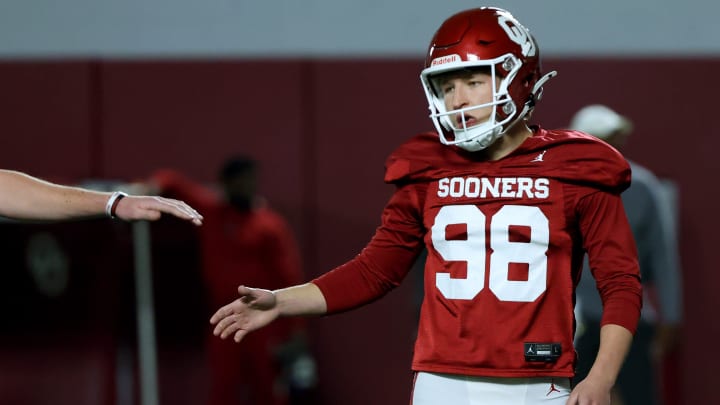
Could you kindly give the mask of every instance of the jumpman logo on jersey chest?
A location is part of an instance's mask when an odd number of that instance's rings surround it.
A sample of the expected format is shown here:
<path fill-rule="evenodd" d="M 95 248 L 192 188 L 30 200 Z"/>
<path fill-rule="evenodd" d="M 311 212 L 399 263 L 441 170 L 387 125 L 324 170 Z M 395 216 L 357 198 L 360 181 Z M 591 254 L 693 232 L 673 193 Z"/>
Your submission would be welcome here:
<path fill-rule="evenodd" d="M 543 162 L 544 160 L 544 156 L 547 151 L 548 150 L 544 150 L 544 151 L 537 155 L 531 162 Z"/>

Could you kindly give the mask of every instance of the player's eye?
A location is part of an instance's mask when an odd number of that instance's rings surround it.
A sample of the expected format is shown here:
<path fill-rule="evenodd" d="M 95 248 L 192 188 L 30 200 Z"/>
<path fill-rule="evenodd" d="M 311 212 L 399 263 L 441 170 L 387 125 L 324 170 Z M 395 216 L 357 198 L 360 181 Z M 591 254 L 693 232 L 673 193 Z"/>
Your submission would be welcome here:
<path fill-rule="evenodd" d="M 467 85 L 471 87 L 475 87 L 483 85 L 485 82 L 482 80 L 476 79 L 472 79 L 467 82 Z"/>

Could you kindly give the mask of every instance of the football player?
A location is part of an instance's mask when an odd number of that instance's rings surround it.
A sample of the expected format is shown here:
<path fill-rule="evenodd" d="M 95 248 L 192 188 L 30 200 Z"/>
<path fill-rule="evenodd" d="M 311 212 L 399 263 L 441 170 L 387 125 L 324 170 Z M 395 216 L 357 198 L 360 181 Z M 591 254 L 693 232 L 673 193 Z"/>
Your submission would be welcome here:
<path fill-rule="evenodd" d="M 425 289 L 412 365 L 415 377 L 412 399 L 413 405 L 610 404 L 610 393 L 638 322 L 642 299 L 635 245 L 619 195 L 630 183 L 630 168 L 619 152 L 589 135 L 569 130 L 550 130 L 527 123 L 547 81 L 555 72 L 542 74 L 538 45 L 529 31 L 504 9 L 485 7 L 458 12 L 442 23 L 431 41 L 421 79 L 437 133 L 422 133 L 408 140 L 390 155 L 386 163 L 385 181 L 396 185 L 396 190 L 384 209 L 381 225 L 365 249 L 352 260 L 307 283 L 273 291 L 239 286 L 240 298 L 219 309 L 211 318 L 216 336 L 241 341 L 245 335 L 283 316 L 339 313 L 372 302 L 400 284 L 424 246 L 428 251 L 424 273 Z M 600 351 L 586 379 L 571 388 L 576 356 L 573 346 L 575 287 L 579 280 L 586 251 L 604 304 Z"/>

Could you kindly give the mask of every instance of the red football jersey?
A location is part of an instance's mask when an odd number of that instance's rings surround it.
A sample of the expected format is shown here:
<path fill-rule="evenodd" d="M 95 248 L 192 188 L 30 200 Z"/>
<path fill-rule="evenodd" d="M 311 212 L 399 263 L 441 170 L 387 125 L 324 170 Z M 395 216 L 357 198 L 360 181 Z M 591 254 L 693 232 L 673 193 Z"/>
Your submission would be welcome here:
<path fill-rule="evenodd" d="M 583 257 L 587 250 L 605 306 L 604 323 L 615 323 L 634 331 L 640 313 L 641 291 L 635 247 L 619 194 L 630 184 L 630 169 L 624 158 L 614 149 L 592 137 L 574 131 L 548 131 L 534 127 L 534 135 L 509 155 L 497 161 L 478 160 L 478 154 L 440 144 L 435 134 L 420 134 L 402 145 L 387 160 L 385 180 L 399 186 L 382 214 L 382 224 L 367 247 L 353 260 L 314 280 L 325 296 L 330 313 L 346 310 L 377 299 L 402 281 L 423 246 L 428 250 L 424 276 L 425 292 L 412 367 L 418 371 L 501 377 L 572 376 L 574 371 L 574 289 L 580 277 Z"/>

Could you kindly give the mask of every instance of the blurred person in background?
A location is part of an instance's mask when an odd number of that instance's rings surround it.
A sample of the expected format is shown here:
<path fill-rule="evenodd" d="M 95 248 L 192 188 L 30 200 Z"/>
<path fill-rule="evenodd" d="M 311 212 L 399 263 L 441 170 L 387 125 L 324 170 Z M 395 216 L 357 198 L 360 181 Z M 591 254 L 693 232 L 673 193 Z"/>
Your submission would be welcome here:
<path fill-rule="evenodd" d="M 162 169 L 155 172 L 149 182 L 150 192 L 181 198 L 200 208 L 205 213 L 205 225 L 199 231 L 202 272 L 210 305 L 217 307 L 236 297 L 238 284 L 248 282 L 278 287 L 303 281 L 299 249 L 289 226 L 283 217 L 271 208 L 265 200 L 257 194 L 257 161 L 245 156 L 234 156 L 225 161 L 219 172 L 217 185 L 204 185 L 174 170 Z M 206 346 L 210 370 L 210 389 L 208 405 L 282 405 L 311 404 L 316 375 L 314 359 L 308 350 L 305 321 L 298 319 L 289 319 L 278 323 L 256 335 L 245 345 L 237 345 L 210 337 Z"/>
<path fill-rule="evenodd" d="M 662 191 L 664 186 L 652 171 L 628 159 L 632 172 L 632 184 L 621 196 L 636 243 L 645 299 L 639 326 L 629 353 L 617 380 L 615 393 L 625 405 L 649 405 L 662 403 L 658 372 L 664 357 L 678 345 L 682 308 L 682 296 L 681 273 L 675 222 L 676 215 L 667 197 Z M 579 361 L 575 381 L 580 381 L 587 375 L 598 351 L 599 343 L 597 334 L 601 324 L 602 304 L 593 281 L 591 268 L 585 260 L 583 275 L 577 289 L 578 309 L 578 334 L 576 338 Z M 633 124 L 630 120 L 604 105 L 594 104 L 585 107 L 576 112 L 571 122 L 571 129 L 583 131 L 603 140 L 621 151 L 626 140 L 633 130 Z"/>
<path fill-rule="evenodd" d="M 170 214 L 198 225 L 202 224 L 203 217 L 194 209 L 182 201 L 154 196 L 138 196 L 119 191 L 112 192 L 96 191 L 85 188 L 58 184 L 43 180 L 18 171 L 8 170 L 0 170 L 0 216 L 18 220 L 43 220 L 54 221 L 98 217 L 103 215 L 128 221 L 137 220 L 157 220 L 164 214 Z"/>

